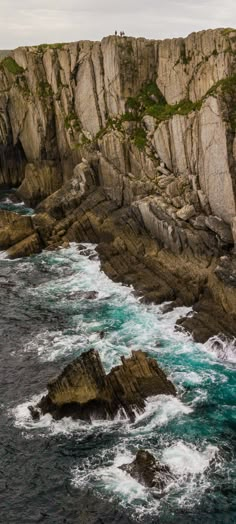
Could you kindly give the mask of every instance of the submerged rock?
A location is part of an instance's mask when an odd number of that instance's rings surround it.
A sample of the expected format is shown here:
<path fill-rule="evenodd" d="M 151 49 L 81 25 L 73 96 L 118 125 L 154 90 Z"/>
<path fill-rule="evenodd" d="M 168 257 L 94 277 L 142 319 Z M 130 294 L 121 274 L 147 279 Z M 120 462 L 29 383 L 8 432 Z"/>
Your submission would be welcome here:
<path fill-rule="evenodd" d="M 145 399 L 150 396 L 159 394 L 176 395 L 175 387 L 167 378 L 154 359 L 150 358 L 140 350 L 132 352 L 132 356 L 127 358 L 121 356 L 122 364 L 114 367 L 107 376 L 97 350 L 91 349 L 69 364 L 56 379 L 48 383 L 48 392 L 34 408 L 30 407 L 30 411 L 33 416 L 39 409 L 42 414 L 49 413 L 56 419 L 70 416 L 75 419 L 81 419 L 91 421 L 91 419 L 113 419 L 120 409 L 131 421 L 135 421 L 135 411 L 142 412 L 145 407 Z"/>
<path fill-rule="evenodd" d="M 139 450 L 133 462 L 129 464 L 125 464 L 119 467 L 121 469 L 133 477 L 133 478 L 146 487 L 155 488 L 162 491 L 171 480 L 173 480 L 173 476 L 169 467 L 169 466 L 161 464 L 156 460 L 152 454 L 145 450 Z"/>

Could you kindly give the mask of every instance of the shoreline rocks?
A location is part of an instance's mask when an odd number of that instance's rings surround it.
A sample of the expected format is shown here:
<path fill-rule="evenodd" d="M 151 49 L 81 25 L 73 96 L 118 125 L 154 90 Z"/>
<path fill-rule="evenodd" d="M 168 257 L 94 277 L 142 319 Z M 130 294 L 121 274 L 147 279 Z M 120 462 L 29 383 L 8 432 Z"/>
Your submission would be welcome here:
<path fill-rule="evenodd" d="M 163 491 L 169 482 L 173 481 L 174 477 L 168 465 L 164 465 L 158 462 L 151 453 L 145 450 L 139 449 L 134 460 L 134 461 L 129 464 L 120 465 L 120 469 L 126 472 L 138 482 L 148 488 L 154 488 L 163 493 Z"/>
<path fill-rule="evenodd" d="M 114 419 L 120 410 L 132 423 L 135 419 L 135 412 L 142 412 L 145 407 L 145 401 L 148 397 L 161 394 L 168 395 L 176 395 L 176 390 L 174 386 L 167 378 L 154 359 L 149 357 L 142 350 L 134 351 L 129 358 L 121 357 L 121 365 L 114 367 L 106 376 L 98 351 L 91 349 L 69 364 L 56 379 L 51 381 L 48 385 L 48 394 L 42 398 L 36 406 L 30 406 L 29 409 L 33 419 L 38 420 L 41 414 L 49 413 L 56 419 L 68 417 L 90 421 L 94 419 Z"/>

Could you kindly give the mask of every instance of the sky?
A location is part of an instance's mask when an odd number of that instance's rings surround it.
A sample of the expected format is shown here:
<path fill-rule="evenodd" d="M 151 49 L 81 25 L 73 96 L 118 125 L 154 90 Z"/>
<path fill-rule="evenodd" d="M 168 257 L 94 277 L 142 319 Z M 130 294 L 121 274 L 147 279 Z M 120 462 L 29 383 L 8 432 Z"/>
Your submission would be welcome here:
<path fill-rule="evenodd" d="M 236 0 L 85 0 L 0 0 L 0 49 L 12 49 L 21 45 L 34 45 L 42 43 L 68 42 L 86 39 L 93 40 L 101 40 L 105 35 L 114 34 L 115 30 L 124 30 L 126 35 L 158 39 L 186 36 L 191 32 L 209 28 L 224 27 L 236 27 Z"/>

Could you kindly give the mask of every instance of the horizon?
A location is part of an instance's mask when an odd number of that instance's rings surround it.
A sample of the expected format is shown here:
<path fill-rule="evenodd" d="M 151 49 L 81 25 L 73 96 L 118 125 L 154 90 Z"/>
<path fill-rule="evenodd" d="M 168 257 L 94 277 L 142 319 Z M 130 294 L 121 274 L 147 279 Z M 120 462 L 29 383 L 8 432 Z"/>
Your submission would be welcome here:
<path fill-rule="evenodd" d="M 0 26 L 0 50 L 12 50 L 18 47 L 36 46 L 45 43 L 49 44 L 74 42 L 83 40 L 100 41 L 105 37 L 112 35 L 117 31 L 123 30 L 128 37 L 160 40 L 180 37 L 185 38 L 191 33 L 211 29 L 236 27 L 236 17 L 234 0 L 225 0 L 224 6 L 220 0 L 168 0 L 163 4 L 162 0 L 148 0 L 144 3 L 140 0 L 114 0 L 111 5 L 110 0 L 86 0 L 68 0 L 66 8 L 61 0 L 25 0 L 20 4 L 15 0 L 0 0 L 1 13 Z"/>
<path fill-rule="evenodd" d="M 107 38 L 118 36 L 118 37 L 121 35 L 109 34 L 103 36 L 99 39 L 91 39 L 87 38 L 83 39 L 57 42 L 56 41 L 50 42 L 41 42 L 34 44 L 23 44 L 13 48 L 0 48 L 1 53 L 14 51 L 16 49 L 22 47 L 39 47 L 45 45 L 58 45 L 56 44 L 65 45 L 70 44 L 82 41 L 99 42 Z M 124 34 L 123 37 L 129 38 L 151 40 L 162 41 L 166 40 L 182 38 L 184 39 L 188 38 L 191 34 L 210 31 L 225 30 L 229 30 L 236 31 L 236 27 L 229 27 L 223 26 L 221 27 L 216 27 L 214 28 L 210 27 L 205 29 L 201 29 L 198 31 L 193 31 L 184 36 L 176 36 L 161 38 L 156 38 L 146 37 L 141 35 L 137 36 Z"/>

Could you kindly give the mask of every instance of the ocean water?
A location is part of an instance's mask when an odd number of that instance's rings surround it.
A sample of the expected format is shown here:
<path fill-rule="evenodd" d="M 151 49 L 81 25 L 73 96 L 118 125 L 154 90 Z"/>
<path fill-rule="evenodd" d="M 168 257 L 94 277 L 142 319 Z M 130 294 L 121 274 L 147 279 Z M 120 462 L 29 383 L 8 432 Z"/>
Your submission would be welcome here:
<path fill-rule="evenodd" d="M 94 245 L 74 245 L 53 252 L 47 251 L 30 258 L 9 261 L 4 253 L 0 253 L 0 394 L 0 523 L 25 524 L 39 522 L 54 524 L 143 523 L 151 524 L 236 523 L 236 350 L 234 342 L 213 340 L 204 345 L 194 343 L 186 334 L 175 331 L 175 320 L 187 312 L 187 307 L 163 315 L 160 306 L 142 304 L 131 288 L 113 282 L 101 271 Z M 136 422 L 132 424 L 118 416 L 113 422 L 94 421 L 90 424 L 68 418 L 54 422 L 49 414 L 36 422 L 32 422 L 28 409 L 29 404 L 38 400 L 45 391 L 48 380 L 53 377 L 71 360 L 92 347 L 97 348 L 107 371 L 120 362 L 121 355 L 129 355 L 132 349 L 142 349 L 155 358 L 179 389 L 177 398 L 161 396 L 149 398 L 143 415 L 137 415 Z M 132 461 L 139 448 L 147 449 L 172 470 L 174 479 L 160 497 L 152 490 L 144 488 L 118 467 Z M 1 205 L 28 213 L 33 212 L 13 201 L 10 194 L 4 194 Z M 96 291 L 96 298 L 88 298 L 87 291 Z M 104 338 L 99 337 L 102 330 L 105 334 Z"/>

